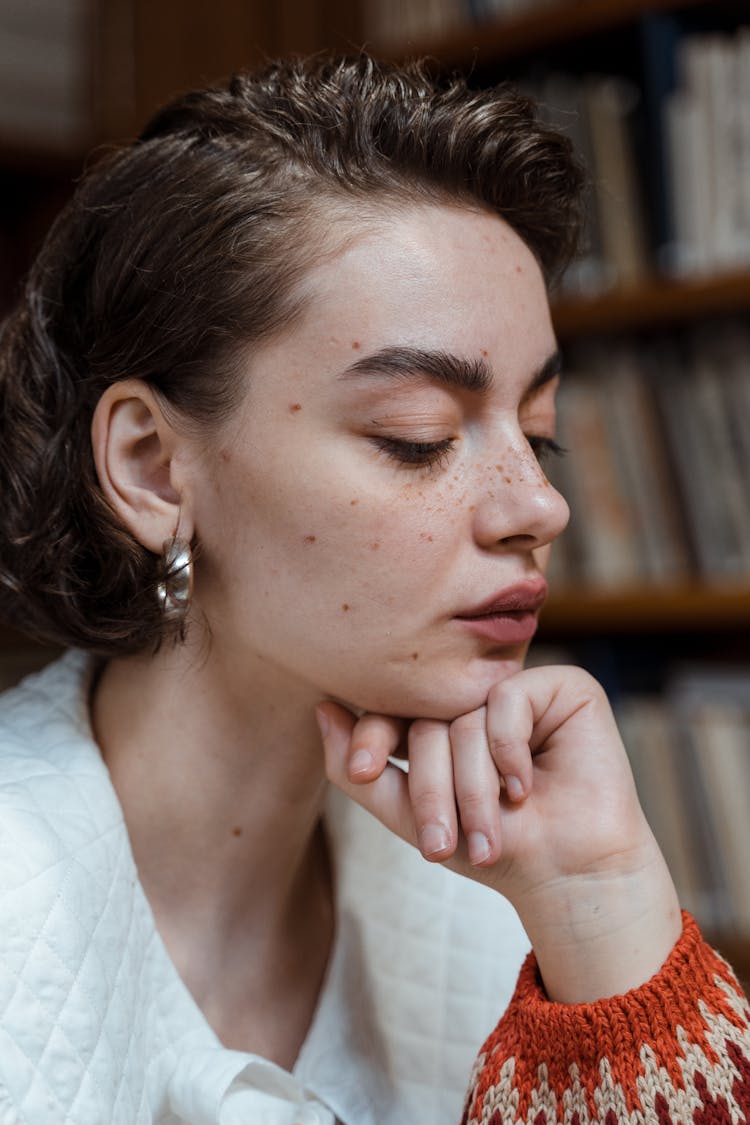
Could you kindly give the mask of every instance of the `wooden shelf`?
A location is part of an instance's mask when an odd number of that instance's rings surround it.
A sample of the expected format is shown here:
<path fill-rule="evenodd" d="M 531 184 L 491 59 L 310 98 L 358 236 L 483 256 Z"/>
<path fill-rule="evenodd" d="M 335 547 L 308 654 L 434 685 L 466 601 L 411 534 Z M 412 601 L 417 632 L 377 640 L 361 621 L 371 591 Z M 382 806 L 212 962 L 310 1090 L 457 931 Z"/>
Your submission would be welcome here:
<path fill-rule="evenodd" d="M 705 629 L 710 631 L 739 629 L 746 630 L 750 627 L 750 578 L 742 584 L 696 585 L 627 589 L 611 592 L 585 592 L 579 589 L 555 591 L 540 615 L 540 640 L 544 630 L 575 635 L 587 632 L 676 632 L 686 630 Z"/>
<path fill-rule="evenodd" d="M 579 335 L 658 328 L 713 314 L 723 314 L 750 310 L 750 269 L 713 275 L 681 279 L 655 278 L 635 289 L 614 291 L 588 298 L 563 298 L 553 303 L 553 318 L 556 330 L 561 340 Z"/>
<path fill-rule="evenodd" d="M 428 54 L 445 66 L 462 68 L 479 63 L 498 62 L 533 51 L 538 51 L 599 33 L 615 30 L 634 21 L 648 13 L 685 10 L 696 7 L 706 0 L 578 0 L 575 4 L 567 0 L 501 20 L 478 23 L 469 27 L 461 26 L 449 35 L 430 41 L 405 43 L 400 50 L 387 52 L 402 58 Z"/>
<path fill-rule="evenodd" d="M 0 172 L 8 170 L 16 173 L 29 174 L 51 179 L 72 179 L 80 174 L 87 156 L 88 146 L 82 145 L 74 149 L 48 148 L 25 144 L 0 136 Z"/>

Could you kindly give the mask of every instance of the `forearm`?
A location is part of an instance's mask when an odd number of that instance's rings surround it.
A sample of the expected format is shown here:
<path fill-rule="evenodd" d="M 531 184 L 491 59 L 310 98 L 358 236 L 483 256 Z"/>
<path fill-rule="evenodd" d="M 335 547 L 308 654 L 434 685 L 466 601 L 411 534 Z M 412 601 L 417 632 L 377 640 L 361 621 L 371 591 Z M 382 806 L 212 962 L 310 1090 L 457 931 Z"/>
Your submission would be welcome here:
<path fill-rule="evenodd" d="M 507 1125 L 535 1120 L 571 1125 L 575 1120 L 606 1123 L 636 1121 L 665 1125 L 710 1121 L 750 1121 L 750 1007 L 729 967 L 702 939 L 694 920 L 683 913 L 684 928 L 661 970 L 647 982 L 623 995 L 589 1004 L 565 1004 L 551 1001 L 545 993 L 533 953 L 524 964 L 512 1002 L 478 1058 L 467 1100 L 465 1125 L 494 1121 Z"/>

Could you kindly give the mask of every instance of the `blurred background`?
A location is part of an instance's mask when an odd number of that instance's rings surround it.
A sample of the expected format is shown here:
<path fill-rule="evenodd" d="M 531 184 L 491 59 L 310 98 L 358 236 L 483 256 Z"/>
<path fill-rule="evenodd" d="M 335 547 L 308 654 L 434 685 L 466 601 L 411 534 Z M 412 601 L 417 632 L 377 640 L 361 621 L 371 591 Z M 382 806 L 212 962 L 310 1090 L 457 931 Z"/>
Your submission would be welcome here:
<path fill-rule="evenodd" d="M 0 313 L 10 307 L 32 255 L 93 149 L 132 137 L 168 96 L 278 54 L 333 49 L 355 51 L 363 44 L 386 59 L 429 54 L 439 69 L 464 71 L 475 86 L 510 79 L 535 95 L 548 119 L 570 134 L 590 170 L 585 251 L 552 299 L 555 324 L 566 357 L 566 375 L 560 397 L 560 440 L 571 452 L 549 472 L 572 506 L 572 523 L 553 554 L 552 596 L 532 651 L 534 663 L 580 662 L 603 683 L 617 712 L 646 810 L 675 873 L 683 901 L 750 978 L 750 293 L 750 10 L 746 0 L 341 0 L 0 0 Z M 0 634 L 0 686 L 9 684 L 53 654 L 7 630 Z"/>

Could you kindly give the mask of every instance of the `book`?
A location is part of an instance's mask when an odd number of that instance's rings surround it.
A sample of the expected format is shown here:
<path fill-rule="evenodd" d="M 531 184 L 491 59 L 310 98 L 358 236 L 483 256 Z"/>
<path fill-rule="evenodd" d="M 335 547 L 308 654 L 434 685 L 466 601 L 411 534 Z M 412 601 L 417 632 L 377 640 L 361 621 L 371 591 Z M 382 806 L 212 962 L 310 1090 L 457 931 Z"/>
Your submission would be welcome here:
<path fill-rule="evenodd" d="M 744 33 L 733 37 L 724 34 L 708 33 L 684 36 L 675 47 L 676 86 L 663 103 L 670 186 L 669 195 L 674 222 L 669 265 L 680 273 L 707 273 L 740 266 L 747 262 L 750 242 L 746 220 L 746 201 L 748 190 L 748 159 L 745 150 L 749 127 L 747 123 L 747 85 Z"/>
<path fill-rule="evenodd" d="M 683 512 L 698 575 L 707 582 L 737 577 L 743 573 L 743 562 L 734 527 L 724 501 L 722 478 L 717 474 L 712 441 L 699 409 L 693 365 L 688 354 L 662 341 L 645 355 L 681 498 Z"/>
<path fill-rule="evenodd" d="M 712 822 L 712 832 L 722 856 L 728 900 L 724 929 L 750 936 L 750 711 L 724 703 L 704 702 L 693 708 L 693 721 L 696 734 L 696 756 L 706 807 Z"/>
<path fill-rule="evenodd" d="M 649 269 L 643 211 L 635 165 L 630 121 L 638 102 L 638 90 L 634 83 L 615 77 L 589 76 L 582 81 L 582 96 L 590 132 L 593 161 L 592 169 L 596 204 L 603 252 L 612 285 L 635 287 L 647 276 Z"/>
<path fill-rule="evenodd" d="M 640 572 L 640 550 L 632 506 L 620 473 L 605 419 L 606 401 L 609 392 L 609 382 L 590 370 L 577 372 L 563 380 L 558 397 L 559 432 L 562 445 L 570 450 L 565 462 L 567 497 L 571 510 L 570 534 L 578 541 L 581 578 L 599 588 L 615 588 L 630 585 Z"/>
<path fill-rule="evenodd" d="M 671 872 L 681 905 L 701 920 L 711 917 L 713 896 L 700 877 L 701 865 L 695 851 L 696 841 L 690 830 L 689 793 L 685 793 L 679 753 L 669 711 L 663 699 L 657 696 L 625 696 L 617 705 L 615 715 L 628 755 L 642 808 Z"/>
<path fill-rule="evenodd" d="M 575 150 L 588 170 L 589 178 L 584 190 L 584 207 L 585 221 L 580 257 L 568 268 L 563 281 L 563 288 L 566 293 L 583 295 L 595 293 L 610 287 L 617 282 L 612 266 L 606 261 L 593 181 L 594 157 L 589 120 L 585 108 L 580 79 L 561 72 L 553 72 L 540 83 L 526 84 L 523 89 L 538 101 L 541 119 L 568 136 Z"/>
<path fill-rule="evenodd" d="M 645 582 L 663 583 L 686 579 L 690 576 L 691 562 L 686 533 L 679 507 L 673 473 L 664 449 L 663 435 L 658 424 L 652 392 L 639 351 L 633 346 L 622 345 L 597 352 L 597 364 L 602 378 L 609 377 L 605 416 L 613 448 L 617 450 L 620 473 L 626 482 L 625 491 L 632 509 L 635 535 L 639 546 L 639 579 Z"/>
<path fill-rule="evenodd" d="M 90 93 L 93 76 L 93 30 L 92 5 L 85 0 L 34 0 L 26 5 L 14 0 L 8 0 L 0 9 L 0 136 L 15 143 L 36 145 L 63 150 L 82 145 L 90 138 L 93 107 Z"/>

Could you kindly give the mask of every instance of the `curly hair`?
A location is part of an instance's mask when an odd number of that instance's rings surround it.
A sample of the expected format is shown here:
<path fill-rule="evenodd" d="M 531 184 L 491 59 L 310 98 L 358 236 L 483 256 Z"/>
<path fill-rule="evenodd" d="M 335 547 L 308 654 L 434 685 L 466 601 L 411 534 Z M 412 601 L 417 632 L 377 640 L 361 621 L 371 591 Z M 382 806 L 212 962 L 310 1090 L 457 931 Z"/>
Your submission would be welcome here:
<path fill-rule="evenodd" d="M 364 53 L 354 58 L 320 56 L 284 60 L 233 77 L 227 84 L 188 93 L 159 111 L 134 143 L 107 156 L 90 169 L 50 231 L 16 307 L 0 333 L 0 467 L 0 619 L 39 639 L 112 656 L 157 647 L 171 632 L 157 604 L 158 559 L 127 532 L 103 497 L 92 454 L 90 431 L 94 408 L 107 386 L 129 376 L 145 380 L 179 421 L 208 433 L 231 413 L 242 391 L 236 363 L 242 353 L 290 324 L 299 310 L 298 283 L 320 254 L 337 207 L 355 219 L 383 207 L 428 200 L 492 209 L 511 225 L 534 253 L 549 285 L 557 279 L 577 249 L 581 220 L 582 170 L 567 138 L 539 122 L 534 102 L 507 85 L 474 91 L 460 76 L 434 80 L 423 61 L 400 66 L 381 63 Z"/>

